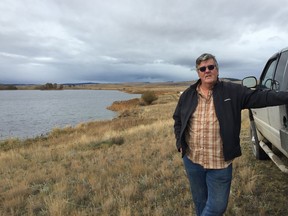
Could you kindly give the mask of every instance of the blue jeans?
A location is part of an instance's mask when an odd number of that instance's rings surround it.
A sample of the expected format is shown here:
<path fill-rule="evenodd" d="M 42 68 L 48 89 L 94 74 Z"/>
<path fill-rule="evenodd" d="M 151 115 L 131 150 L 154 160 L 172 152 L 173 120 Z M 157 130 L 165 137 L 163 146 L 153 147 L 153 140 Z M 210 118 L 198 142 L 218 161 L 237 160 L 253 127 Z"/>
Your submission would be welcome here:
<path fill-rule="evenodd" d="M 221 169 L 204 169 L 201 165 L 194 163 L 185 155 L 183 158 L 183 160 L 187 175 L 190 183 L 190 187 L 194 204 L 195 206 L 197 216 L 219 216 L 223 215 L 227 207 L 230 192 L 230 188 L 232 179 L 232 163 L 227 168 Z"/>

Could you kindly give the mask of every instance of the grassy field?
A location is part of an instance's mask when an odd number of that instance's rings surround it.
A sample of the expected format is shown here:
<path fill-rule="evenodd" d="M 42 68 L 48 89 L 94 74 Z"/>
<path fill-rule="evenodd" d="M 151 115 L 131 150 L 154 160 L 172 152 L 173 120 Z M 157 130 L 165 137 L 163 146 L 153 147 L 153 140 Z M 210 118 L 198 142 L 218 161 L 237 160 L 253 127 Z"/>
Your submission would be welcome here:
<path fill-rule="evenodd" d="M 122 216 L 139 215 L 173 216 L 193 215 L 193 207 L 187 179 L 184 170 L 180 154 L 176 151 L 175 144 L 172 115 L 178 99 L 177 93 L 186 87 L 186 84 L 178 86 L 173 85 L 157 86 L 118 86 L 118 89 L 130 92 L 141 92 L 148 89 L 158 92 L 158 99 L 152 106 L 137 106 L 137 100 L 114 104 L 119 112 L 119 117 L 109 121 L 82 123 L 73 128 L 55 129 L 47 136 L 24 140 L 11 139 L 0 142 L 0 215 L 49 215 L 53 216 L 62 215 L 72 216 L 97 215 L 118 215 Z M 229 204 L 226 215 L 288 215 L 287 201 L 288 189 L 288 178 L 270 161 L 257 161 L 253 158 L 250 149 L 247 112 L 243 110 L 243 115 L 241 139 L 243 156 L 234 161 L 234 176 Z"/>

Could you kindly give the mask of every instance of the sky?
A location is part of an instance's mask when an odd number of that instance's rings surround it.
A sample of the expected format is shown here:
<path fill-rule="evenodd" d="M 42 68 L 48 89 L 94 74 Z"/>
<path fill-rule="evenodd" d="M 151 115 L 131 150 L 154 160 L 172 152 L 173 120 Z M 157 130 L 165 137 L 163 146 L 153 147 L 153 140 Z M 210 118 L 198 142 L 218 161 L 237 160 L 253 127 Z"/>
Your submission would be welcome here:
<path fill-rule="evenodd" d="M 266 62 L 273 54 L 288 46 L 288 4 L 286 0 L 273 1 L 269 0 L 240 1 L 235 0 L 91 0 L 0 0 L 0 84 L 30 84 L 90 82 L 110 83 L 125 82 L 141 82 L 188 81 L 197 79 L 197 73 L 195 69 L 195 59 L 203 53 L 210 53 L 216 56 L 219 66 L 220 77 L 241 78 L 251 75 L 259 77 Z"/>

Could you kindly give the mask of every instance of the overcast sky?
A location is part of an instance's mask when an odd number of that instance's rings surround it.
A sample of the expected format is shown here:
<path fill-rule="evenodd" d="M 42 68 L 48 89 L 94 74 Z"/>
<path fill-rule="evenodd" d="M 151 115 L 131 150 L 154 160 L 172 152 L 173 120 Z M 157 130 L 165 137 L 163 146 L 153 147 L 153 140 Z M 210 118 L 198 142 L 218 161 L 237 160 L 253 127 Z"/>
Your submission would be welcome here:
<path fill-rule="evenodd" d="M 235 0 L 90 0 L 0 0 L 0 83 L 34 83 L 41 84 L 49 82 L 55 83 L 78 82 L 128 82 L 187 81 L 197 79 L 197 73 L 190 69 L 195 67 L 195 59 L 204 52 L 213 53 L 216 57 L 220 67 L 220 77 L 242 78 L 249 75 L 259 76 L 268 58 L 276 52 L 288 46 L 288 5 L 287 0 L 272 1 L 268 0 L 241 1 Z"/>

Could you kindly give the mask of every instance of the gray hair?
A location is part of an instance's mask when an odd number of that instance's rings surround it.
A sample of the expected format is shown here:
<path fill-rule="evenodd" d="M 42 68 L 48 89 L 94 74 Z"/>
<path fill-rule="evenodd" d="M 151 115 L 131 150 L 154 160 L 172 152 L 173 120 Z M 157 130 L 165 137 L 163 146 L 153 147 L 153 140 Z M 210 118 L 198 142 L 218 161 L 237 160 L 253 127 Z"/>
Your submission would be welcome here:
<path fill-rule="evenodd" d="M 201 63 L 201 62 L 211 59 L 213 59 L 215 63 L 216 68 L 219 69 L 218 67 L 218 63 L 214 55 L 207 53 L 205 53 L 201 55 L 196 59 L 196 69 L 198 69 L 198 67 Z"/>

